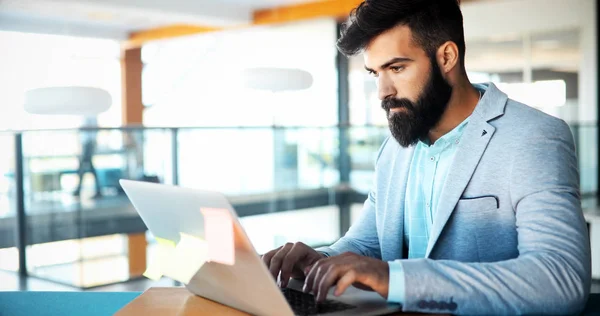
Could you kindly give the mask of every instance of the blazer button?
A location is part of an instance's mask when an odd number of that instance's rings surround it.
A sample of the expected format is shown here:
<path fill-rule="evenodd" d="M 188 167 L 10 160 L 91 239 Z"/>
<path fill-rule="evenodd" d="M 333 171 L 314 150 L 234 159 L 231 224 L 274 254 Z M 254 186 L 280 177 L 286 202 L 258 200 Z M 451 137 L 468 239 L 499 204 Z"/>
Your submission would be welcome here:
<path fill-rule="evenodd" d="M 451 302 L 448 307 L 448 310 L 455 311 L 457 308 L 457 304 L 455 302 Z"/>

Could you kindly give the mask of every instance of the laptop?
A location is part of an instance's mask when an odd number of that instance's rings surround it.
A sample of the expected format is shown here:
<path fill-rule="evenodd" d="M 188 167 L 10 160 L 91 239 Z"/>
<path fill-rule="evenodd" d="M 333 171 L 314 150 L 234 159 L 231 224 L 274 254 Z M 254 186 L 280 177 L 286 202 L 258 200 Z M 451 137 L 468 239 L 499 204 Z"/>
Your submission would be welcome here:
<path fill-rule="evenodd" d="M 351 287 L 340 297 L 334 297 L 332 287 L 325 303 L 315 303 L 314 295 L 301 292 L 303 282 L 291 279 L 287 288 L 283 289 L 279 287 L 255 250 L 242 226 L 234 209 L 223 194 L 216 192 L 204 191 L 161 184 L 126 180 L 120 180 L 120 184 L 142 219 L 154 236 L 178 242 L 180 237 L 180 232 L 193 236 L 204 236 L 204 220 L 200 208 L 214 208 L 225 209 L 230 213 L 233 224 L 235 259 L 234 265 L 228 265 L 215 262 L 206 262 L 185 286 L 192 293 L 236 309 L 255 315 L 275 316 L 288 315 L 379 315 L 399 311 L 402 307 L 397 304 L 388 304 L 386 300 L 376 293 Z"/>

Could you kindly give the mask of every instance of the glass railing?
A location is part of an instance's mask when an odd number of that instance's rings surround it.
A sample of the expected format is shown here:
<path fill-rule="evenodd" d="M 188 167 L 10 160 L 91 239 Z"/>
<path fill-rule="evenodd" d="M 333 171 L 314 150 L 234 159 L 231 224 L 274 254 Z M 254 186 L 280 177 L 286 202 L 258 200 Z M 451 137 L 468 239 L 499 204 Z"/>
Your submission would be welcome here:
<path fill-rule="evenodd" d="M 594 124 L 588 125 L 576 125 L 571 127 L 575 139 L 580 175 L 580 188 L 583 196 L 592 196 L 596 195 L 598 188 L 598 127 Z"/>
<path fill-rule="evenodd" d="M 102 196 L 113 197 L 123 194 L 117 180 L 124 178 L 159 182 L 193 188 L 219 191 L 231 196 L 235 196 L 298 190 L 329 188 L 339 184 L 340 172 L 338 165 L 339 151 L 339 132 L 345 130 L 349 136 L 350 186 L 365 194 L 371 185 L 374 159 L 382 142 L 389 133 L 386 127 L 316 128 L 174 128 L 106 129 L 83 131 L 64 130 L 50 131 L 28 131 L 22 133 L 23 145 L 24 187 L 27 210 L 32 213 L 39 212 L 36 202 L 60 202 L 53 206 L 62 209 L 70 201 L 91 200 L 98 189 Z M 578 154 L 582 193 L 593 194 L 597 191 L 597 126 L 572 126 Z M 9 202 L 11 183 L 14 172 L 14 136 L 0 133 L 0 145 L 5 148 L 0 165 L 3 176 L 0 182 L 0 216 L 14 215 L 14 205 Z M 88 167 L 80 182 L 79 161 L 85 150 L 84 142 L 92 137 L 96 139 L 91 159 L 98 178 L 97 184 Z M 80 197 L 76 194 L 81 181 Z"/>

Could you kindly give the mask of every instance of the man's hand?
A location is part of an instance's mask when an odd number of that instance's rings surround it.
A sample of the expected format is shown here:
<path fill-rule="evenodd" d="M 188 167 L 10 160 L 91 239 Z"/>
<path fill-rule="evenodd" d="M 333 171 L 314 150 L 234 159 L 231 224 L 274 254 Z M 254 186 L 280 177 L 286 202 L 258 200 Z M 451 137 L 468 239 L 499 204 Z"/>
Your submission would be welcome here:
<path fill-rule="evenodd" d="M 284 288 L 287 287 L 290 277 L 298 279 L 303 279 L 311 266 L 320 259 L 325 258 L 326 257 L 308 246 L 300 242 L 292 244 L 291 242 L 283 246 L 273 250 L 261 256 L 263 261 L 269 269 L 274 278 L 277 280 L 277 276 L 281 273 L 280 280 L 280 287 Z"/>
<path fill-rule="evenodd" d="M 339 296 L 344 293 L 347 288 L 353 284 L 361 288 L 369 288 L 375 291 L 383 297 L 387 299 L 388 295 L 389 279 L 389 268 L 388 263 L 380 260 L 367 257 L 348 252 L 341 255 L 323 259 L 315 263 L 306 277 L 305 283 L 303 288 L 304 292 L 313 292 L 318 302 L 324 301 L 330 288 L 336 284 L 335 296 Z"/>

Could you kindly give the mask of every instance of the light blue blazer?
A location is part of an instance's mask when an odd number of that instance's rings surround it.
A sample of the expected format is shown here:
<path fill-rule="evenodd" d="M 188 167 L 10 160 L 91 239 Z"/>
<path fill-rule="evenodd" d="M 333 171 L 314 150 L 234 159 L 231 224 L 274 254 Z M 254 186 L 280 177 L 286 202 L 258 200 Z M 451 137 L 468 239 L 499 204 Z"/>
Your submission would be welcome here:
<path fill-rule="evenodd" d="M 404 311 L 470 314 L 576 313 L 582 310 L 589 294 L 591 279 L 591 266 L 589 238 L 580 203 L 578 167 L 572 135 L 566 123 L 511 99 L 492 84 L 485 84 L 486 92 L 474 111 L 465 130 L 440 196 L 439 207 L 433 223 L 425 259 L 407 259 L 403 239 L 405 194 L 408 173 L 414 148 L 402 148 L 393 138 L 388 138 L 381 147 L 376 164 L 375 180 L 360 217 L 343 238 L 331 246 L 320 250 L 331 256 L 351 252 L 388 261 L 400 260 L 405 276 L 405 294 Z"/>

